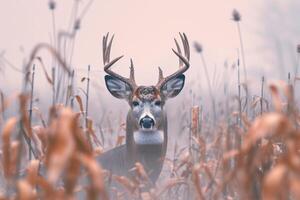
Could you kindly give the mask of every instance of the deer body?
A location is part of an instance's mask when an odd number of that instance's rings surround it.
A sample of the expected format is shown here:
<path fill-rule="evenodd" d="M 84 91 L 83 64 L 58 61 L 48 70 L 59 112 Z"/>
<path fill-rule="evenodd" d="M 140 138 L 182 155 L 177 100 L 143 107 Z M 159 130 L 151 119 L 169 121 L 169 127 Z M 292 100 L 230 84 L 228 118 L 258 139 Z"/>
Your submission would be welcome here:
<path fill-rule="evenodd" d="M 164 77 L 161 69 L 159 67 L 159 78 L 158 83 L 154 86 L 139 86 L 135 83 L 133 63 L 131 59 L 130 78 L 126 78 L 110 70 L 110 67 L 123 57 L 122 56 L 110 61 L 110 51 L 113 37 L 108 43 L 108 34 L 103 39 L 103 52 L 104 70 L 108 75 L 105 76 L 106 87 L 113 96 L 117 98 L 124 99 L 129 103 L 130 109 L 127 115 L 126 126 L 126 143 L 123 145 L 108 151 L 101 155 L 98 159 L 102 166 L 104 168 L 119 176 L 125 176 L 130 177 L 136 162 L 141 163 L 146 171 L 153 185 L 158 178 L 162 169 L 164 159 L 166 154 L 168 137 L 167 126 L 167 116 L 163 108 L 167 99 L 177 96 L 184 86 L 185 77 L 183 74 L 189 67 L 189 47 L 186 35 L 180 34 L 184 50 L 185 57 L 181 54 L 181 50 L 175 38 L 175 41 L 178 52 L 174 51 L 179 58 L 181 68 L 173 74 Z"/>

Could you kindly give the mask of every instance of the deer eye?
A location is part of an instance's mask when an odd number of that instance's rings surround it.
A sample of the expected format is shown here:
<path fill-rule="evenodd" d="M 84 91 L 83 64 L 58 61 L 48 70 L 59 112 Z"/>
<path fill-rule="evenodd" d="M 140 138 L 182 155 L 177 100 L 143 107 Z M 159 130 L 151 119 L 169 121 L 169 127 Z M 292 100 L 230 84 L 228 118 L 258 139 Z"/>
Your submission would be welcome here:
<path fill-rule="evenodd" d="M 139 104 L 139 102 L 137 101 L 133 101 L 132 104 L 134 107 L 138 106 Z"/>
<path fill-rule="evenodd" d="M 161 101 L 156 101 L 155 104 L 157 106 L 161 106 Z"/>

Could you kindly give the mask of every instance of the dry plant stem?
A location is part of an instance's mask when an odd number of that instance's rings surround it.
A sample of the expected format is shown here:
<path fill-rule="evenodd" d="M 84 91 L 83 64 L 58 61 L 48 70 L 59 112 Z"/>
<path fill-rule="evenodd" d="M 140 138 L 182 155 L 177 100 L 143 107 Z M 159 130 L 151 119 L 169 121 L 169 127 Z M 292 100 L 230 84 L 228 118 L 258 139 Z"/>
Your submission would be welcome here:
<path fill-rule="evenodd" d="M 214 184 L 218 186 L 218 182 L 216 180 L 218 172 L 221 167 L 222 157 L 223 156 L 220 148 L 217 153 L 217 164 L 215 168 L 214 173 L 213 173 L 210 181 L 207 187 L 205 192 L 208 192 L 210 190 L 209 200 L 210 199 L 212 199 L 213 192 L 212 188 Z M 217 146 L 222 146 L 220 145 L 219 145 Z"/>
<path fill-rule="evenodd" d="M 237 63 L 238 79 L 238 104 L 239 114 L 237 124 L 240 129 L 242 129 L 242 113 L 241 96 L 241 90 L 240 73 L 240 64 L 239 57 Z M 235 144 L 235 148 L 240 148 L 242 142 L 242 138 L 239 132 L 238 134 L 237 132 L 236 137 L 234 142 Z"/>
<path fill-rule="evenodd" d="M 190 109 L 189 116 L 189 144 L 188 149 L 189 147 L 189 154 L 192 155 L 193 155 L 192 152 L 192 144 L 193 146 L 192 139 L 192 109 Z"/>
<path fill-rule="evenodd" d="M 24 99 L 26 98 L 24 94 L 21 94 L 20 99 L 20 112 L 22 116 L 21 115 L 20 126 L 20 131 L 19 129 L 20 134 L 22 134 L 27 145 L 28 145 L 29 151 L 29 155 L 33 154 L 34 158 L 37 159 L 37 156 L 35 152 L 34 151 L 33 147 L 31 143 L 31 139 L 27 134 L 31 135 L 33 133 L 27 133 L 25 132 L 26 128 L 26 124 L 24 126 L 24 123 L 26 123 L 26 120 L 25 121 L 26 116 L 24 115 L 27 115 L 26 108 L 22 108 L 22 106 L 26 106 L 25 102 L 23 101 L 28 101 Z M 30 125 L 27 129 L 27 132 L 31 132 L 31 126 Z M 28 122 L 29 124 L 29 121 Z"/>
<path fill-rule="evenodd" d="M 61 43 L 62 37 L 66 37 L 65 38 L 63 42 L 63 47 L 65 63 L 67 59 L 66 51 L 67 47 L 67 38 L 71 39 L 70 40 L 70 44 L 71 48 L 69 58 L 69 65 L 72 66 L 72 60 L 75 47 L 75 41 L 76 34 L 79 28 L 81 22 L 85 15 L 88 11 L 94 0 L 90 0 L 84 8 L 82 12 L 76 20 L 76 18 L 78 11 L 79 2 L 80 1 L 76 0 L 73 5 L 69 24 L 69 28 L 70 32 L 63 32 L 63 31 L 58 34 L 58 49 L 62 48 L 60 47 Z M 58 80 L 58 85 L 59 86 L 65 76 L 63 75 L 61 75 L 59 81 Z M 57 99 L 58 97 L 58 96 L 60 88 L 58 87 L 57 90 Z"/>
<path fill-rule="evenodd" d="M 14 182 L 16 183 L 19 178 L 19 174 L 18 172 L 20 171 L 21 165 L 22 154 L 24 146 L 23 140 L 22 138 L 22 134 L 24 138 L 24 133 L 22 133 L 22 123 L 20 120 L 19 125 L 20 131 L 19 131 L 17 139 L 19 142 L 19 146 L 20 144 L 19 148 L 17 160 L 16 165 L 16 172 L 14 178 Z"/>
<path fill-rule="evenodd" d="M 237 24 L 238 33 L 240 42 L 241 52 L 243 67 L 244 74 L 245 84 L 247 84 L 247 75 L 246 64 L 244 51 L 244 47 L 242 37 L 241 31 L 240 24 L 239 22 L 236 22 Z"/>
<path fill-rule="evenodd" d="M 199 166 L 194 166 L 194 169 L 192 171 L 192 180 L 194 184 L 195 189 L 196 191 L 197 199 L 202 200 L 206 199 L 204 198 L 202 190 L 201 185 L 199 174 L 199 169 L 196 168 Z"/>
<path fill-rule="evenodd" d="M 30 101 L 29 116 L 29 123 L 31 127 L 32 125 L 32 116 L 33 102 L 34 86 L 35 70 L 35 65 L 33 65 L 32 73 L 31 86 L 31 92 Z M 32 158 L 31 151 L 29 151 L 29 160 L 33 159 Z M 31 140 L 29 140 L 29 145 L 31 145 Z"/>
<path fill-rule="evenodd" d="M 200 53 L 201 58 L 205 73 L 206 79 L 208 84 L 209 94 L 212 102 L 213 116 L 213 123 L 215 126 L 216 122 L 217 115 L 216 112 L 216 108 L 215 99 L 212 93 L 212 89 L 210 80 L 207 68 L 206 62 L 202 51 L 201 55 Z"/>
<path fill-rule="evenodd" d="M 71 48 L 70 53 L 71 51 L 70 55 L 69 62 L 68 62 L 71 67 L 72 65 L 72 59 L 74 51 L 75 45 L 76 30 L 74 30 L 74 33 L 70 41 Z M 65 62 L 67 58 L 66 57 L 66 38 L 64 41 L 64 54 Z M 60 84 L 60 82 L 64 82 L 65 78 L 64 74 L 62 74 L 60 79 L 59 82 Z M 62 93 L 64 94 L 65 93 L 65 89 L 64 88 Z M 68 77 L 68 81 L 69 80 L 73 78 L 71 77 L 72 78 Z"/>
<path fill-rule="evenodd" d="M 79 2 L 80 1 L 74 1 L 72 10 L 70 18 L 68 30 L 71 32 L 73 31 L 74 27 L 76 22 L 75 22 L 78 10 Z M 74 32 L 74 36 L 70 42 L 71 44 L 71 52 L 69 60 L 69 64 L 71 65 L 72 58 L 73 54 L 75 39 L 75 34 Z M 66 39 L 64 42 L 64 56 L 66 59 Z"/>
<path fill-rule="evenodd" d="M 199 125 L 199 134 L 202 133 L 203 118 L 203 105 L 201 105 L 200 108 Z"/>
<path fill-rule="evenodd" d="M 84 8 L 80 15 L 79 14 L 79 19 L 83 19 L 86 14 L 90 8 L 94 1 L 95 0 L 90 0 Z"/>
<path fill-rule="evenodd" d="M 90 65 L 88 65 L 88 71 L 87 78 L 86 93 L 86 111 L 85 116 L 86 122 L 86 126 L 87 128 L 88 120 L 87 122 L 88 118 L 88 114 L 89 100 L 89 94 L 90 78 Z"/>
<path fill-rule="evenodd" d="M 67 40 L 68 38 L 71 42 L 74 38 L 76 33 L 76 30 L 73 29 L 72 32 L 60 31 L 58 34 L 58 51 L 60 55 L 64 55 L 62 56 L 64 63 L 67 63 L 66 54 L 66 50 Z M 65 74 L 61 74 L 58 70 L 56 73 L 57 75 L 56 93 L 55 95 L 56 101 L 58 100 L 60 92 L 61 84 L 62 81 L 63 83 L 64 75 Z M 61 45 L 63 41 L 63 53 L 61 49 L 62 47 Z M 69 65 L 70 67 L 70 62 Z"/>
<path fill-rule="evenodd" d="M 88 130 L 88 116 L 89 96 L 90 79 L 90 65 L 88 65 L 88 74 L 87 79 L 86 94 L 86 107 L 85 111 L 86 109 L 85 116 L 85 122 L 87 133 L 88 141 L 90 145 L 91 149 L 92 147 L 92 143 L 90 134 Z"/>
<path fill-rule="evenodd" d="M 70 76 L 71 72 L 68 66 L 64 61 L 61 56 L 56 50 L 55 48 L 50 45 L 46 43 L 38 43 L 31 52 L 29 61 L 25 66 L 25 75 L 26 75 L 25 79 L 24 90 L 28 84 L 29 79 L 28 74 L 30 68 L 35 58 L 36 60 L 37 56 L 37 55 L 40 50 L 44 49 L 48 50 L 57 61 L 59 65 L 56 65 L 62 67 Z M 55 67 L 53 71 L 52 69 L 53 88 L 54 86 L 53 93 L 53 105 L 55 105 Z"/>
<path fill-rule="evenodd" d="M 51 9 L 51 15 L 52 23 L 53 45 L 54 50 L 58 49 L 57 48 L 57 42 L 56 37 L 57 39 L 56 32 L 55 13 L 55 9 Z M 58 67 L 56 61 L 56 59 L 52 57 L 52 65 L 54 69 L 53 70 L 52 78 L 54 85 L 53 87 L 55 88 L 56 78 L 57 78 L 55 73 L 58 73 Z M 53 101 L 53 105 L 55 105 L 55 99 Z M 54 97 L 55 98 L 55 94 Z M 54 90 L 55 92 L 55 89 Z"/>
<path fill-rule="evenodd" d="M 52 78 L 53 82 L 52 89 L 52 106 L 54 106 L 56 104 L 55 99 L 55 83 L 56 85 L 55 76 L 55 67 L 52 67 Z"/>
<path fill-rule="evenodd" d="M 40 57 L 36 57 L 36 59 L 40 64 L 44 73 L 45 76 L 48 82 L 48 83 L 52 85 L 53 83 L 52 79 L 47 72 L 46 67 L 43 62 L 42 58 Z"/>
<path fill-rule="evenodd" d="M 69 21 L 68 30 L 70 30 L 74 27 L 71 26 L 74 25 L 78 10 L 79 2 L 80 1 L 75 0 L 77 1 L 74 1 L 70 17 Z"/>
<path fill-rule="evenodd" d="M 237 69 L 238 75 L 237 73 L 238 79 L 238 103 L 239 115 L 237 121 L 239 127 L 241 127 L 242 110 L 241 101 L 241 89 L 240 74 L 240 61 L 238 56 L 237 65 Z"/>
<path fill-rule="evenodd" d="M 241 52 L 243 67 L 244 77 L 244 81 L 247 89 L 246 92 L 246 116 L 248 113 L 248 103 L 247 103 L 249 99 L 248 88 L 248 81 L 247 74 L 246 63 L 245 58 L 244 47 L 241 31 L 240 25 L 239 21 L 236 21 L 238 33 L 240 42 Z"/>
<path fill-rule="evenodd" d="M 82 12 L 79 16 L 77 19 L 77 17 L 79 2 L 80 1 L 76 0 L 75 2 L 74 0 L 73 7 L 71 13 L 69 24 L 68 28 L 69 32 L 62 31 L 58 33 L 58 48 L 60 53 L 61 51 L 60 52 L 61 47 L 61 43 L 64 36 L 65 39 L 63 41 L 63 56 L 66 63 L 67 57 L 67 52 L 66 54 L 67 48 L 67 39 L 69 39 L 71 48 L 68 61 L 70 66 L 72 65 L 72 61 L 75 45 L 75 37 L 80 25 L 80 23 L 89 9 L 93 2 L 93 0 L 90 0 L 86 6 L 84 8 Z M 58 82 L 60 83 L 63 76 L 62 76 Z"/>
<path fill-rule="evenodd" d="M 71 72 L 68 66 L 64 61 L 58 52 L 50 45 L 46 43 L 38 43 L 34 48 L 31 53 L 29 62 L 26 64 L 25 69 L 25 74 L 28 74 L 30 67 L 33 61 L 36 57 L 37 54 L 40 50 L 45 49 L 49 51 L 57 60 L 60 65 L 70 76 Z M 26 76 L 25 83 L 25 88 L 28 82 L 28 76 Z"/>
<path fill-rule="evenodd" d="M 71 82 L 71 91 L 72 93 L 71 98 L 72 96 L 71 100 L 70 105 L 73 110 L 74 105 L 74 101 L 72 100 L 74 95 L 74 80 L 75 72 L 73 69 L 73 72 Z"/>
<path fill-rule="evenodd" d="M 231 124 L 230 123 L 229 112 L 230 109 L 229 108 L 229 96 L 228 87 L 229 83 L 228 79 L 229 81 L 228 72 L 228 67 L 226 63 L 224 65 L 225 69 L 224 76 L 223 75 L 224 85 L 224 91 L 225 103 L 224 107 L 225 113 L 225 120 L 227 121 L 227 125 Z"/>
<path fill-rule="evenodd" d="M 264 85 L 265 79 L 263 75 L 261 82 L 261 91 L 260 106 L 260 115 L 264 114 L 263 113 L 263 106 L 264 92 Z"/>
<path fill-rule="evenodd" d="M 1 104 L 0 111 L 1 115 L 0 122 L 0 127 L 3 127 L 1 126 L 5 119 L 5 101 L 4 103 L 5 99 L 4 94 L 0 89 L 0 98 Z"/>
<path fill-rule="evenodd" d="M 74 78 L 75 72 L 73 69 L 72 72 L 71 76 L 69 80 L 67 93 L 66 97 L 65 106 L 67 106 L 69 101 L 74 95 L 73 89 L 74 87 Z M 72 109 L 73 107 L 72 102 L 70 105 Z"/>
<path fill-rule="evenodd" d="M 26 65 L 25 63 L 24 65 L 24 69 L 25 73 L 24 74 L 25 76 L 23 81 L 22 88 L 23 93 L 19 95 L 19 103 L 20 101 L 19 111 L 21 115 L 20 123 L 19 128 L 19 134 L 23 135 L 23 137 L 27 144 L 29 149 L 29 157 L 31 157 L 31 153 L 33 153 L 34 157 L 37 158 L 32 146 L 30 137 L 25 133 L 25 128 L 27 127 L 28 134 L 31 135 L 31 128 L 30 124 L 28 124 L 24 126 L 24 122 L 26 118 L 28 113 L 27 114 L 26 101 L 27 101 L 26 96 L 26 87 L 28 83 L 29 79 L 30 71 L 29 69 L 35 57 L 35 55 L 32 55 L 31 62 Z M 21 144 L 22 142 L 22 138 L 21 137 L 19 141 L 20 143 L 20 150 L 19 154 L 21 154 L 22 145 Z M 30 122 L 28 116 L 28 123 Z"/>
<path fill-rule="evenodd" d="M 52 24 L 53 38 L 54 47 L 56 50 L 56 43 L 57 45 L 56 40 L 56 27 L 55 18 L 55 14 L 54 10 L 56 9 L 52 9 L 51 12 L 52 20 Z M 54 65 L 56 64 L 54 63 L 53 63 Z"/>
<path fill-rule="evenodd" d="M 23 73 L 23 71 L 18 68 L 13 64 L 3 55 L 1 55 L 1 60 L 5 62 L 3 63 L 6 63 L 10 68 L 19 73 Z"/>
<path fill-rule="evenodd" d="M 71 44 L 71 48 L 70 52 L 71 52 L 69 60 L 69 63 L 72 64 L 72 60 L 74 52 L 75 46 L 75 41 L 76 33 L 73 40 L 73 42 Z"/>
<path fill-rule="evenodd" d="M 298 74 L 298 70 L 300 63 L 300 52 L 298 52 L 297 57 L 296 66 L 295 73 L 294 77 L 295 75 L 294 80 L 294 89 L 296 89 L 295 86 L 297 79 Z"/>
<path fill-rule="evenodd" d="M 104 135 L 106 134 L 104 134 L 101 124 L 103 123 L 99 123 L 98 126 L 100 134 L 101 139 L 100 143 L 101 141 L 101 147 L 103 147 L 104 149 L 105 145 L 105 139 Z"/>
<path fill-rule="evenodd" d="M 1 182 L 5 183 L 5 187 L 6 197 L 8 197 L 11 191 L 12 186 L 14 185 L 12 181 L 13 181 L 13 176 L 14 172 L 12 170 L 12 165 L 16 163 L 12 163 L 12 158 L 13 156 L 11 152 L 12 147 L 11 136 L 17 122 L 17 118 L 11 118 L 9 119 L 8 119 L 3 128 L 1 134 L 1 141 L 2 145 L 1 150 L 1 167 L 2 171 L 1 176 L 5 179 L 1 179 Z"/>

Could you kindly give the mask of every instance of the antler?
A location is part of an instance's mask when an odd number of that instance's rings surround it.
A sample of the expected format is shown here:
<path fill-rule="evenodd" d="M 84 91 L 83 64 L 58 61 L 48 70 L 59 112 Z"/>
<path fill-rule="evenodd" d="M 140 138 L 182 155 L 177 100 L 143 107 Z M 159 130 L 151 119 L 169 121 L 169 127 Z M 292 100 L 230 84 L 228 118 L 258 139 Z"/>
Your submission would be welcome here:
<path fill-rule="evenodd" d="M 134 72 L 134 68 L 132 59 L 130 59 L 131 64 L 130 69 L 130 77 L 128 78 L 122 76 L 112 71 L 110 68 L 113 65 L 123 57 L 123 55 L 116 58 L 111 61 L 110 60 L 110 54 L 112 43 L 114 38 L 114 34 L 111 38 L 108 44 L 108 41 L 109 33 L 107 33 L 106 36 L 103 36 L 103 57 L 104 71 L 108 74 L 125 82 L 130 86 L 133 91 L 137 86 L 135 81 Z"/>
<path fill-rule="evenodd" d="M 167 81 L 178 76 L 178 75 L 182 74 L 186 71 L 187 71 L 190 65 L 189 63 L 190 57 L 190 52 L 189 43 L 187 37 L 184 32 L 183 34 L 179 33 L 183 45 L 184 51 L 184 56 L 183 56 L 179 45 L 176 39 L 174 38 L 175 43 L 177 48 L 177 53 L 173 48 L 172 50 L 179 58 L 179 70 L 178 70 L 174 73 L 166 77 L 163 77 L 163 72 L 161 68 L 159 66 L 159 79 L 157 84 L 156 87 L 160 89 Z"/>

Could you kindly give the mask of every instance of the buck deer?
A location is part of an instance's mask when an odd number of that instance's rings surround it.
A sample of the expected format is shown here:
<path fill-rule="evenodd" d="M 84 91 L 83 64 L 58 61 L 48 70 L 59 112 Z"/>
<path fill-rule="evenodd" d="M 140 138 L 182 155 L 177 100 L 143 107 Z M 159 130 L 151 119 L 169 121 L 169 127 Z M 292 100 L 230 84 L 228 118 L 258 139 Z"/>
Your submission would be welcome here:
<path fill-rule="evenodd" d="M 127 78 L 120 75 L 111 70 L 111 66 L 124 56 L 118 57 L 110 61 L 110 54 L 112 43 L 114 36 L 108 41 L 108 34 L 103 37 L 103 56 L 104 70 L 108 75 L 105 76 L 105 82 L 108 90 L 115 98 L 124 99 L 129 103 L 130 108 L 127 115 L 126 128 L 126 144 L 115 148 L 102 154 L 98 159 L 104 169 L 106 169 L 119 176 L 130 176 L 129 172 L 134 166 L 136 162 L 140 162 L 144 167 L 152 183 L 155 183 L 159 176 L 162 169 L 163 163 L 166 153 L 168 137 L 167 128 L 167 116 L 163 108 L 167 99 L 177 96 L 181 91 L 184 85 L 185 79 L 183 73 L 187 71 L 190 65 L 189 63 L 190 55 L 189 44 L 186 36 L 184 33 L 180 35 L 184 50 L 184 56 L 182 53 L 178 43 L 174 38 L 177 50 L 172 49 L 175 54 L 179 57 L 179 69 L 174 73 L 164 78 L 161 68 L 159 68 L 159 76 L 158 83 L 154 86 L 138 86 L 135 81 L 133 61 L 130 60 L 131 64 L 130 69 L 130 77 Z"/>

